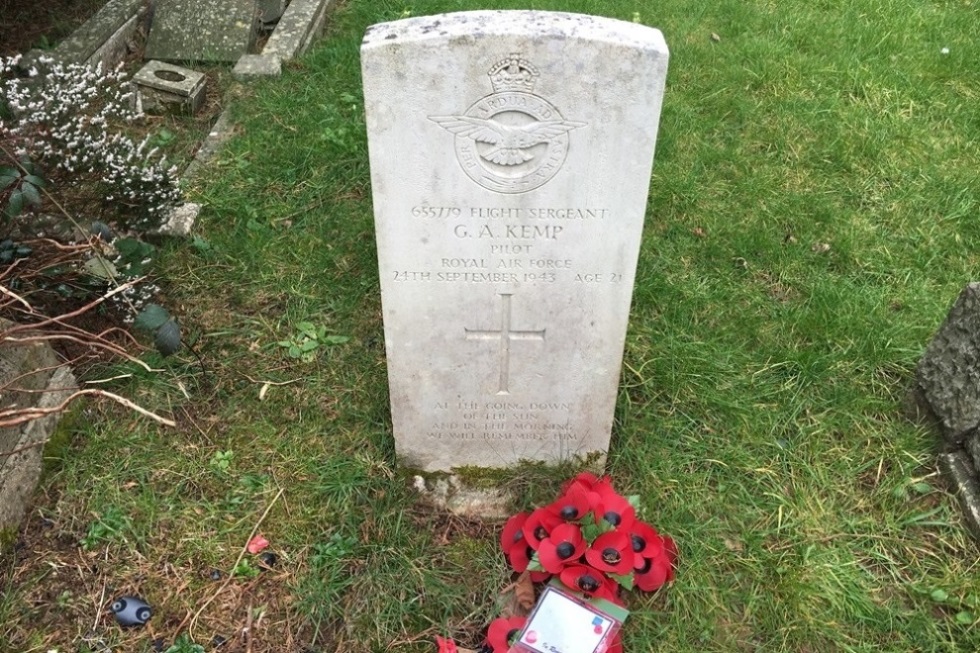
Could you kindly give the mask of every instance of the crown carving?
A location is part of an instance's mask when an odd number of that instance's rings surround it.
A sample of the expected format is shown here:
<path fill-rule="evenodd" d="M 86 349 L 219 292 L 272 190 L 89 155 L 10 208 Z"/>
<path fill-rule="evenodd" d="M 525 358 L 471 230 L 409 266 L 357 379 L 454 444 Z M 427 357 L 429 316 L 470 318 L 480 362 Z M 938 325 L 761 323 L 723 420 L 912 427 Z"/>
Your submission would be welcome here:
<path fill-rule="evenodd" d="M 518 54 L 513 54 L 509 57 L 495 64 L 488 73 L 495 92 L 514 91 L 521 91 L 532 92 L 539 74 L 536 67 Z"/>

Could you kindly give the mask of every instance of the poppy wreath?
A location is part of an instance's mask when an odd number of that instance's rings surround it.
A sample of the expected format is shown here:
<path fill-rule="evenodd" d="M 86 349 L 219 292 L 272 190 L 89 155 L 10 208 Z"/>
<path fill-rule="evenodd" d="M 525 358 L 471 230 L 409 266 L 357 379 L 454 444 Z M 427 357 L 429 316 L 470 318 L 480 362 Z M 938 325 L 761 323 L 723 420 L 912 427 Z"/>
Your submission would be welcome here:
<path fill-rule="evenodd" d="M 585 471 L 566 483 L 556 501 L 533 511 L 513 515 L 506 523 L 501 534 L 500 543 L 507 562 L 516 573 L 529 572 L 533 582 L 544 582 L 557 577 L 564 586 L 589 598 L 602 598 L 623 606 L 621 593 L 635 588 L 647 592 L 655 591 L 674 578 L 677 550 L 674 541 L 637 517 L 638 497 L 623 497 L 616 492 L 609 476 L 600 478 Z M 487 653 L 506 653 L 526 620 L 523 616 L 492 621 L 483 650 Z M 618 637 L 607 651 L 621 653 L 622 647 Z"/>

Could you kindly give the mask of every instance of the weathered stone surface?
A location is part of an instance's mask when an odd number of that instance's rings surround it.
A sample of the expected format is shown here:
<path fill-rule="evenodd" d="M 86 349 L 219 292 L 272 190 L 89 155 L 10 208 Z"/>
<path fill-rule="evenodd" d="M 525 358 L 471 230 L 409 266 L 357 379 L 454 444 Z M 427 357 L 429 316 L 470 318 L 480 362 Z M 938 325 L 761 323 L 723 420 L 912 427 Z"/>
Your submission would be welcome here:
<path fill-rule="evenodd" d="M 270 24 L 274 23 L 280 19 L 284 12 L 286 7 L 286 0 L 258 0 L 260 21 L 264 24 Z"/>
<path fill-rule="evenodd" d="M 971 283 L 963 290 L 953 306 L 945 322 L 931 341 L 918 365 L 916 375 L 917 383 L 933 411 L 940 421 L 944 437 L 951 442 L 959 443 L 980 425 L 980 283 Z"/>
<path fill-rule="evenodd" d="M 154 233 L 167 236 L 184 237 L 189 235 L 196 219 L 200 212 L 202 205 L 198 203 L 186 202 L 169 210 L 166 214 L 159 228 L 154 231 Z"/>
<path fill-rule="evenodd" d="M 142 11 L 145 7 L 145 0 L 110 0 L 97 13 L 57 46 L 53 53 L 54 57 L 63 61 L 79 63 L 84 62 L 94 63 L 101 61 L 106 65 L 114 65 L 118 62 L 120 53 L 125 51 L 126 41 L 149 15 L 149 11 Z"/>
<path fill-rule="evenodd" d="M 230 117 L 230 108 L 226 108 L 216 120 L 204 141 L 199 148 L 193 159 L 184 171 L 182 178 L 186 180 L 193 178 L 200 169 L 204 165 L 214 157 L 228 138 L 233 134 L 234 127 Z"/>
<path fill-rule="evenodd" d="M 257 33 L 258 15 L 256 0 L 159 0 L 150 30 L 145 53 L 145 58 L 169 61 L 192 61 L 235 62 L 244 54 L 248 53 L 254 44 Z"/>
<path fill-rule="evenodd" d="M 278 57 L 282 61 L 287 61 L 296 57 L 304 52 L 323 25 L 327 10 L 334 0 L 292 0 L 289 4 L 263 49 L 262 54 Z"/>
<path fill-rule="evenodd" d="M 143 109 L 148 112 L 195 113 L 202 105 L 205 98 L 206 78 L 203 73 L 160 61 L 150 61 L 133 76 L 133 82 L 137 85 Z"/>
<path fill-rule="evenodd" d="M 232 74 L 236 79 L 245 80 L 261 77 L 277 76 L 281 75 L 281 61 L 277 56 L 264 54 L 260 55 L 247 54 L 242 56 L 238 61 L 232 71 Z"/>
<path fill-rule="evenodd" d="M 60 404 L 77 384 L 67 367 L 59 367 L 59 362 L 49 345 L 40 342 L 26 344 L 0 343 L 0 410 L 34 407 L 48 408 Z M 0 429 L 0 528 L 17 527 L 40 475 L 43 448 L 57 422 L 57 415 L 49 415 L 31 421 L 22 425 Z M 0 319 L 0 335 L 11 326 L 11 322 Z"/>
<path fill-rule="evenodd" d="M 362 62 L 394 434 L 399 459 L 409 467 L 429 472 L 466 466 L 504 467 L 521 460 L 559 461 L 579 457 L 603 457 L 608 447 L 667 66 L 668 51 L 660 31 L 632 23 L 562 13 L 482 11 L 424 17 L 372 26 L 363 41 Z"/>
<path fill-rule="evenodd" d="M 973 466 L 968 455 L 963 451 L 940 454 L 939 460 L 941 469 L 953 485 L 960 503 L 966 524 L 974 538 L 980 539 L 980 484 L 977 479 L 977 471 Z"/>

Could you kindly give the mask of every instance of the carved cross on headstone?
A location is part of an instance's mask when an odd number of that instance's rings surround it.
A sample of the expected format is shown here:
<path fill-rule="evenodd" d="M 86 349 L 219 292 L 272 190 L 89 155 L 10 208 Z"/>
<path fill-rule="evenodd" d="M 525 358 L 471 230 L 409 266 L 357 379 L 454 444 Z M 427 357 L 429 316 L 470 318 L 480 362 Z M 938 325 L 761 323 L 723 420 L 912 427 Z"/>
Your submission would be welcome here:
<path fill-rule="evenodd" d="M 502 300 L 501 325 L 499 330 L 477 330 L 464 328 L 467 340 L 500 340 L 500 373 L 498 394 L 509 394 L 509 380 L 510 342 L 514 340 L 531 340 L 544 341 L 546 330 L 515 330 L 511 328 L 511 301 L 512 293 L 499 293 Z"/>

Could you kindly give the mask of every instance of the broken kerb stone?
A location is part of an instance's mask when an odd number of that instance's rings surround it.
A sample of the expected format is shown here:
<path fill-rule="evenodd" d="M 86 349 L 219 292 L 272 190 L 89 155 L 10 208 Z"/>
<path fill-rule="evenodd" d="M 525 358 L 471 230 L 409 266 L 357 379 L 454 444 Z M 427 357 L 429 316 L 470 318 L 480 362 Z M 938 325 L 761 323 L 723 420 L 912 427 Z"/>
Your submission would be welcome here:
<path fill-rule="evenodd" d="M 272 55 L 260 55 L 246 54 L 239 59 L 232 71 L 232 75 L 237 79 L 242 80 L 259 77 L 280 76 L 282 71 L 281 65 L 281 61 L 278 56 Z"/>

